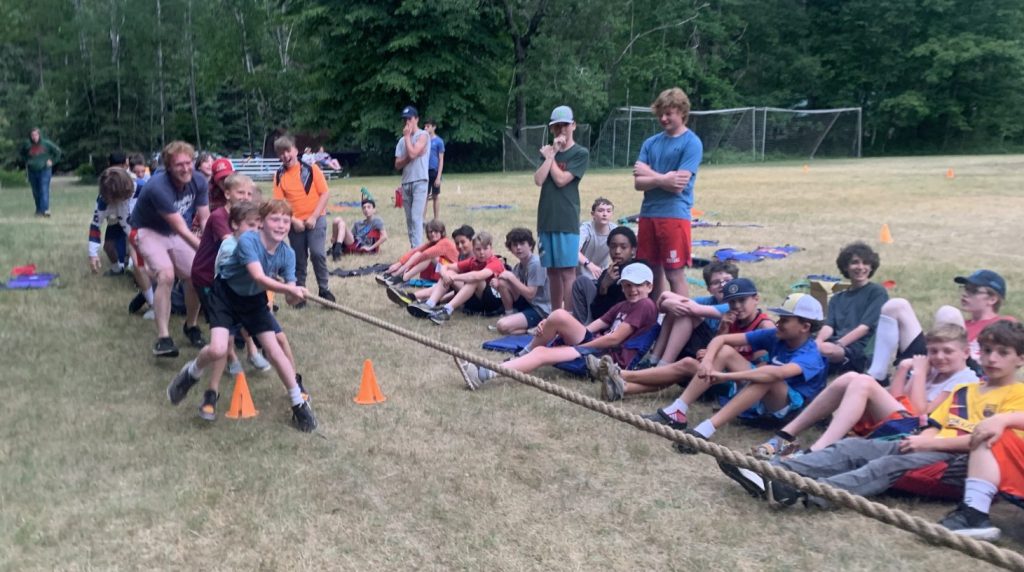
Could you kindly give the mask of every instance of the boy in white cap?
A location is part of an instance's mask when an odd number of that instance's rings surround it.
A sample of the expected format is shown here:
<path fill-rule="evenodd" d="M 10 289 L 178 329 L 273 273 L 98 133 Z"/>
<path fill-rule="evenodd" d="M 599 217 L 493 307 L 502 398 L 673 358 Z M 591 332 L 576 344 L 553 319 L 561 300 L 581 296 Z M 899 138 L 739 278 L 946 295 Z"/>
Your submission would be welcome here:
<path fill-rule="evenodd" d="M 552 111 L 549 128 L 553 136 L 552 144 L 543 146 L 540 151 L 543 161 L 534 174 L 534 183 L 541 188 L 538 206 L 537 227 L 541 263 L 547 270 L 550 287 L 552 309 L 572 309 L 572 286 L 575 279 L 575 269 L 578 263 L 580 242 L 579 229 L 580 200 L 579 193 L 579 183 L 587 168 L 589 161 L 589 151 L 574 142 L 573 136 L 576 126 L 571 109 L 567 106 L 559 106 Z"/>
<path fill-rule="evenodd" d="M 769 309 L 780 317 L 774 329 L 762 329 L 744 333 L 720 335 L 712 339 L 694 377 L 678 400 L 669 406 L 659 410 L 647 418 L 681 430 L 686 429 L 688 408 L 713 385 L 729 383 L 733 394 L 719 411 L 686 433 L 708 440 L 720 428 L 746 411 L 751 410 L 766 418 L 780 421 L 801 408 L 824 388 L 827 366 L 812 337 L 824 318 L 820 303 L 808 294 L 792 294 L 777 308 Z M 768 364 L 756 369 L 737 349 L 747 347 L 755 352 L 763 350 L 768 352 Z M 679 453 L 694 454 L 695 450 L 677 442 L 673 445 Z"/>
<path fill-rule="evenodd" d="M 543 366 L 567 362 L 583 357 L 592 357 L 608 353 L 604 359 L 610 359 L 622 365 L 628 364 L 635 357 L 636 351 L 623 346 L 631 338 L 642 335 L 657 322 L 657 309 L 649 297 L 652 287 L 653 273 L 647 265 L 642 263 L 633 263 L 623 268 L 619 282 L 627 299 L 618 303 L 602 316 L 585 326 L 576 320 L 571 313 L 563 309 L 556 310 L 537 326 L 537 335 L 520 356 L 505 363 L 505 367 L 523 372 L 531 372 Z M 469 389 L 474 390 L 499 375 L 494 371 L 454 358 Z M 548 347 L 556 337 L 560 338 L 564 345 Z"/>

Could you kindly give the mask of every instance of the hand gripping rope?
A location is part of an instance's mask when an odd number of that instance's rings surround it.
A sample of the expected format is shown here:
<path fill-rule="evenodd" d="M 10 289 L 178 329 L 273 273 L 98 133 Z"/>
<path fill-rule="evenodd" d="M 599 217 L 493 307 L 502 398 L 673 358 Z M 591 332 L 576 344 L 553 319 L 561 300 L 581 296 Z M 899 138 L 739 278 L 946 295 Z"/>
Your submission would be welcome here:
<path fill-rule="evenodd" d="M 487 360 L 459 348 L 424 336 L 372 316 L 323 299 L 308 293 L 306 299 L 439 351 L 489 369 L 519 382 L 635 427 L 639 429 L 685 445 L 718 460 L 754 471 L 769 479 L 783 482 L 814 496 L 820 497 L 836 505 L 851 509 L 867 517 L 915 534 L 929 542 L 957 550 L 970 556 L 1010 570 L 1024 571 L 1024 555 L 997 546 L 992 543 L 954 534 L 946 528 L 918 517 L 816 481 L 709 441 L 699 439 L 609 404 L 527 374 L 506 368 L 501 364 Z"/>

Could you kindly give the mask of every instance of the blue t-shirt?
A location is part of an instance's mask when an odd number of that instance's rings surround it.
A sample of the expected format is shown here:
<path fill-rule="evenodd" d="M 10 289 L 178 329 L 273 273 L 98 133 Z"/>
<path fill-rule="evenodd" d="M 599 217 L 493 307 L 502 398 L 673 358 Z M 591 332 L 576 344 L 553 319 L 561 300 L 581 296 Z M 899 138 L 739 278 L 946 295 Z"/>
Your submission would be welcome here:
<path fill-rule="evenodd" d="M 639 153 L 638 160 L 648 165 L 655 171 L 663 174 L 672 171 L 686 170 L 693 174 L 684 190 L 680 194 L 658 188 L 645 191 L 639 217 L 672 218 L 690 220 L 693 203 L 693 190 L 698 168 L 702 160 L 703 146 L 699 137 L 692 131 L 688 129 L 678 136 L 672 138 L 663 132 L 648 138 L 643 144 Z"/>
<path fill-rule="evenodd" d="M 169 237 L 174 232 L 163 216 L 177 212 L 185 219 L 186 225 L 191 226 L 195 208 L 209 205 L 208 182 L 200 172 L 194 172 L 191 181 L 178 193 L 166 171 L 158 171 L 144 185 L 132 210 L 130 217 L 132 227 L 149 229 Z"/>
<path fill-rule="evenodd" d="M 726 303 L 719 302 L 714 296 L 708 295 L 693 298 L 693 300 L 699 304 L 707 306 L 713 306 L 718 310 L 720 314 L 724 314 L 729 311 L 729 305 Z M 704 322 L 713 332 L 717 332 L 720 324 L 720 318 L 705 318 Z"/>
<path fill-rule="evenodd" d="M 249 231 L 242 234 L 233 253 L 218 269 L 220 277 L 225 280 L 234 292 L 241 296 L 256 296 L 265 290 L 253 280 L 246 267 L 250 263 L 258 260 L 266 277 L 274 278 L 280 276 L 287 283 L 295 283 L 295 252 L 287 243 L 280 243 L 272 255 L 262 244 L 258 231 Z"/>
<path fill-rule="evenodd" d="M 779 366 L 791 363 L 798 365 L 802 371 L 801 375 L 790 377 L 785 380 L 790 389 L 799 392 L 808 402 L 824 389 L 827 373 L 827 364 L 825 358 L 821 355 L 813 338 L 809 338 L 804 344 L 795 349 L 791 349 L 783 342 L 778 339 L 776 329 L 764 329 L 746 333 L 747 342 L 754 352 L 764 350 L 768 352 L 769 364 Z"/>
<path fill-rule="evenodd" d="M 438 136 L 434 136 L 431 140 L 430 144 L 428 169 L 436 171 L 439 165 L 439 154 L 443 154 L 445 151 L 445 147 L 443 139 Z"/>

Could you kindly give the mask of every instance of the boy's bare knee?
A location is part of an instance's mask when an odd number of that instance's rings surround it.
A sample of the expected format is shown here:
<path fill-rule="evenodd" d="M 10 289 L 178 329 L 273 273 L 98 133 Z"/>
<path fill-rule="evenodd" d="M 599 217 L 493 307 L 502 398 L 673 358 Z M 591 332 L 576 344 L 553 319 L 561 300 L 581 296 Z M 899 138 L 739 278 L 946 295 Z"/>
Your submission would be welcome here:
<path fill-rule="evenodd" d="M 900 298 L 893 298 L 885 302 L 882 307 L 882 314 L 891 317 L 904 312 L 913 311 L 911 305 L 906 299 Z"/>

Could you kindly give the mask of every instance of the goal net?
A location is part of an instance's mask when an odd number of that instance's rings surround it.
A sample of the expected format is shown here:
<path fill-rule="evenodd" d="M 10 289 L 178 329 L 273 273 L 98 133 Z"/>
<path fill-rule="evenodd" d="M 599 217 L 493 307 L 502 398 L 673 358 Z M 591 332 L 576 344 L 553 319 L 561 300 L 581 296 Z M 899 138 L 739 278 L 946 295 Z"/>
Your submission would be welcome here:
<path fill-rule="evenodd" d="M 547 124 L 524 126 L 520 131 L 519 137 L 515 137 L 511 127 L 506 127 L 503 136 L 502 162 L 504 171 L 534 171 L 541 163 L 539 149 L 551 142 L 551 135 Z M 591 141 L 591 128 L 589 124 L 578 124 L 574 133 L 575 142 L 589 149 Z"/>

